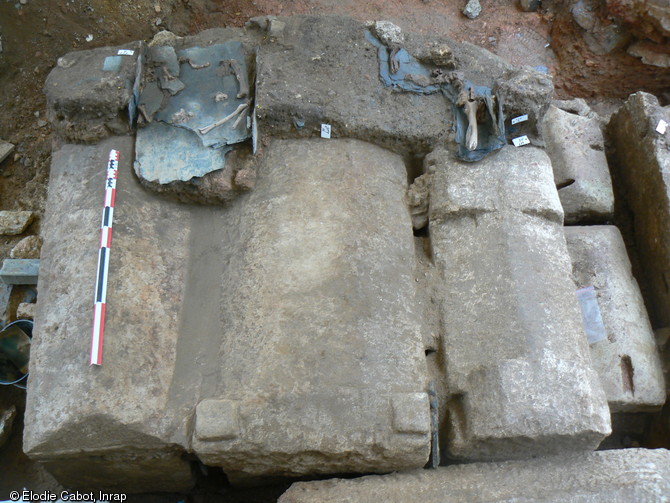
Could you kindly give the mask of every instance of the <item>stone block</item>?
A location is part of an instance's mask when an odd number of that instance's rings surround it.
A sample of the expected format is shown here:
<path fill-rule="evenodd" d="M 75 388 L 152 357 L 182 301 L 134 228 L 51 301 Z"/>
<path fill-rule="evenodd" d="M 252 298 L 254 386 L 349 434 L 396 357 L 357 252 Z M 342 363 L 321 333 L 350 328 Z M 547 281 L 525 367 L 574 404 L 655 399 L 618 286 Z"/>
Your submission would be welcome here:
<path fill-rule="evenodd" d="M 570 275 L 571 266 L 562 227 L 563 213 L 553 181 L 550 161 L 543 151 L 534 147 L 517 148 L 509 146 L 475 165 L 456 162 L 444 151 L 433 152 L 425 159 L 432 179 L 429 228 L 433 259 L 441 275 L 443 350 L 449 394 L 444 400 L 449 418 L 448 452 L 451 457 L 474 460 L 489 460 L 517 458 L 578 449 L 594 449 L 610 431 L 609 410 L 597 376 L 591 369 L 587 343 L 581 327 L 581 317 Z"/>
<path fill-rule="evenodd" d="M 551 160 L 554 173 L 554 179 L 565 215 L 566 224 L 591 223 L 604 223 L 612 219 L 614 208 L 614 198 L 609 169 L 604 150 L 604 141 L 597 119 L 577 115 L 560 109 L 551 105 L 544 117 L 541 129 L 547 152 Z"/>
<path fill-rule="evenodd" d="M 655 131 L 660 120 L 670 123 L 670 115 L 659 104 L 655 96 L 640 91 L 630 96 L 624 105 L 611 117 L 607 131 L 614 147 L 611 157 L 613 172 L 618 185 L 625 188 L 625 199 L 633 218 L 633 239 L 641 264 L 640 284 L 645 295 L 652 325 L 655 329 L 670 326 L 670 136 Z"/>
<path fill-rule="evenodd" d="M 593 286 L 597 292 L 598 302 L 607 335 L 606 339 L 590 345 L 593 367 L 598 373 L 612 412 L 636 412 L 659 409 L 665 401 L 665 386 L 659 353 L 639 288 L 632 274 L 624 242 L 618 229 L 613 226 L 594 226 L 582 227 L 565 227 L 565 234 L 573 265 L 573 278 L 577 288 Z"/>
<path fill-rule="evenodd" d="M 352 479 L 337 479 L 295 483 L 279 498 L 279 503 L 374 503 L 381 501 L 392 503 L 439 503 L 532 501 L 545 503 L 567 501 L 585 503 L 632 502 L 664 502 L 670 492 L 670 450 L 623 449 L 565 455 L 495 463 L 477 463 L 444 467 L 433 470 L 419 470 L 380 476 L 376 475 Z"/>
<path fill-rule="evenodd" d="M 137 76 L 137 61 L 141 48 L 141 43 L 135 42 L 124 46 L 114 47 L 102 47 L 90 50 L 71 52 L 59 58 L 56 66 L 51 72 L 46 80 L 45 89 L 47 100 L 47 113 L 56 133 L 65 141 L 77 143 L 87 143 L 94 142 L 113 134 L 124 134 L 130 130 L 129 112 L 128 107 L 135 98 L 133 90 Z M 123 49 L 133 51 L 133 55 L 119 55 L 118 51 Z"/>
<path fill-rule="evenodd" d="M 256 187 L 241 204 L 231 207 L 230 247 L 220 259 L 226 264 L 222 285 L 220 351 L 225 364 L 219 366 L 216 390 L 198 405 L 192 449 L 205 464 L 219 466 L 236 483 L 267 476 L 298 476 L 352 472 L 383 472 L 424 466 L 430 451 L 430 420 L 425 357 L 418 314 L 414 308 L 415 284 L 413 273 L 414 246 L 411 220 L 405 201 L 407 174 L 401 156 L 357 140 L 276 140 L 270 144 L 257 169 Z M 212 414 L 200 414 L 201 407 L 236 408 L 239 423 L 235 435 Z"/>
<path fill-rule="evenodd" d="M 5 259 L 0 270 L 0 278 L 5 284 L 12 285 L 33 285 L 37 284 L 39 275 L 40 263 L 40 259 Z"/>
<path fill-rule="evenodd" d="M 26 407 L 23 449 L 32 459 L 42 462 L 61 483 L 71 488 L 133 492 L 185 490 L 192 484 L 190 463 L 182 457 L 187 445 L 183 424 L 192 412 L 190 401 L 181 409 L 185 399 L 171 391 L 188 255 L 190 215 L 185 206 L 167 202 L 143 190 L 132 173 L 133 138 L 116 136 L 94 146 L 66 145 L 53 153 L 48 197 L 43 224 L 43 244 L 39 291 L 31 351 L 31 364 Z M 102 366 L 90 366 L 90 343 L 102 207 L 109 150 L 113 148 L 120 152 L 114 219 L 114 234 L 110 258 Z"/>
<path fill-rule="evenodd" d="M 24 232 L 33 220 L 34 216 L 33 211 L 4 211 L 0 211 L 0 235 L 18 235 Z"/>
<path fill-rule="evenodd" d="M 10 143 L 3 140 L 0 140 L 0 163 L 6 159 L 13 151 L 15 147 L 14 145 Z"/>

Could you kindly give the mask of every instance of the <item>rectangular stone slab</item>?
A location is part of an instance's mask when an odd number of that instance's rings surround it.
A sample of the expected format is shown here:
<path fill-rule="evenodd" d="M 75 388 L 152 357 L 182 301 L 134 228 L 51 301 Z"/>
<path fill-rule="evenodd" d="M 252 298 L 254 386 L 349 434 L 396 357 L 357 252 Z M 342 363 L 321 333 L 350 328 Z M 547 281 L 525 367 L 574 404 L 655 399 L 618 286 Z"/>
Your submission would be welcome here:
<path fill-rule="evenodd" d="M 183 205 L 165 202 L 143 190 L 132 173 L 133 138 L 114 137 L 93 146 L 66 145 L 53 153 L 47 206 L 44 219 L 38 304 L 32 342 L 23 447 L 29 457 L 43 462 L 61 483 L 69 487 L 131 491 L 178 491 L 191 486 L 190 463 L 181 457 L 184 448 L 179 446 L 179 429 L 184 418 L 170 400 L 170 384 L 173 373 L 188 249 L 189 214 Z M 102 366 L 89 366 L 95 281 L 107 163 L 110 149 L 120 150 L 109 277 Z"/>
<path fill-rule="evenodd" d="M 5 259 L 0 270 L 0 278 L 6 285 L 36 285 L 38 281 L 40 261 L 39 259 Z"/>
<path fill-rule="evenodd" d="M 550 161 L 543 151 L 534 147 L 508 147 L 476 164 L 457 163 L 446 151 L 434 151 L 426 160 L 432 179 L 429 228 L 433 259 L 442 276 L 441 295 L 442 299 L 443 347 L 449 396 L 444 397 L 449 418 L 447 450 L 451 457 L 476 460 L 509 459 L 579 449 L 594 449 L 610 431 L 609 410 L 596 375 L 590 367 L 588 348 L 570 274 L 570 262 L 562 227 L 563 212 L 554 186 Z"/>
<path fill-rule="evenodd" d="M 665 402 L 665 386 L 659 353 L 639 288 L 632 274 L 624 242 L 618 229 L 613 226 L 565 227 L 567 242 L 573 265 L 573 278 L 577 288 L 594 286 L 607 335 L 606 339 L 590 345 L 591 355 L 594 368 L 598 373 L 612 412 L 636 412 L 659 409 Z"/>
<path fill-rule="evenodd" d="M 264 476 L 294 476 L 350 472 L 384 472 L 425 465 L 430 449 L 430 418 L 426 382 L 426 367 L 419 320 L 414 308 L 414 249 L 411 220 L 404 201 L 407 175 L 402 158 L 378 147 L 355 140 L 275 140 L 264 153 L 254 191 L 232 213 L 236 226 L 225 240 L 233 244 L 220 259 L 226 264 L 221 299 L 222 334 L 220 340 L 217 392 L 203 398 L 196 410 L 192 448 L 204 463 L 221 466 L 232 481 Z"/>
<path fill-rule="evenodd" d="M 552 163 L 554 178 L 565 214 L 565 220 L 567 224 L 584 223 L 604 223 L 612 219 L 614 210 L 614 197 L 608 165 L 604 150 L 604 141 L 597 119 L 578 115 L 550 106 L 543 119 L 541 130 L 547 151 Z"/>
<path fill-rule="evenodd" d="M 641 286 L 646 299 L 653 328 L 662 328 L 670 326 L 670 154 L 668 134 L 662 135 L 655 130 L 660 120 L 670 123 L 670 114 L 660 106 L 655 96 L 641 91 L 630 96 L 626 103 L 612 116 L 607 128 L 608 134 L 616 148 L 613 152 L 613 169 L 619 184 L 625 188 L 626 203 L 634 218 L 634 241 L 641 265 Z"/>
<path fill-rule="evenodd" d="M 665 502 L 670 491 L 670 450 L 623 449 L 496 463 L 477 463 L 377 476 L 370 476 L 348 480 L 342 479 L 296 483 L 279 499 L 279 503 L 341 503 L 345 502 L 368 503 L 403 503 L 522 502 L 551 503 L 569 502 L 590 503 L 626 502 Z"/>

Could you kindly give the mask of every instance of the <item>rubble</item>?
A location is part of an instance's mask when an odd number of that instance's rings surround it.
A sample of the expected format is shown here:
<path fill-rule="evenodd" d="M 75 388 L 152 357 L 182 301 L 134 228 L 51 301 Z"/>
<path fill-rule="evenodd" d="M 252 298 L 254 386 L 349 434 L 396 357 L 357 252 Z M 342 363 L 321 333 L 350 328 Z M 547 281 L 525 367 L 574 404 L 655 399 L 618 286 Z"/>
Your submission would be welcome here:
<path fill-rule="evenodd" d="M 567 242 L 573 265 L 573 278 L 577 288 L 594 285 L 607 335 L 606 339 L 590 345 L 593 367 L 598 373 L 612 412 L 638 412 L 660 409 L 666 398 L 664 379 L 658 350 L 640 291 L 632 274 L 625 246 L 619 230 L 613 226 L 565 227 Z"/>
<path fill-rule="evenodd" d="M 500 460 L 595 448 L 610 431 L 609 410 L 597 376 L 591 368 L 586 339 L 581 329 L 581 317 L 570 276 L 571 266 L 563 232 L 563 213 L 553 181 L 550 161 L 543 151 L 534 147 L 518 148 L 506 146 L 499 153 L 473 165 L 453 161 L 446 151 L 434 151 L 426 159 L 432 178 L 429 224 L 433 260 L 441 274 L 443 344 L 441 350 L 445 362 L 448 396 L 443 398 L 448 414 L 448 452 L 451 457 L 470 460 Z"/>
<path fill-rule="evenodd" d="M 17 308 L 17 319 L 23 319 L 34 320 L 35 315 L 36 303 L 20 303 Z"/>
<path fill-rule="evenodd" d="M 612 221 L 614 209 L 614 197 L 610 175 L 606 157 L 603 137 L 597 119 L 573 114 L 559 109 L 552 105 L 547 111 L 541 124 L 541 131 L 554 172 L 554 179 L 565 215 L 565 224 L 604 223 Z"/>
<path fill-rule="evenodd" d="M 10 252 L 10 258 L 15 259 L 39 259 L 42 243 L 41 237 L 34 235 L 24 238 L 15 245 Z"/>
<path fill-rule="evenodd" d="M 468 1 L 462 12 L 466 17 L 470 19 L 474 19 L 478 17 L 481 12 L 481 6 L 479 0 L 468 0 Z"/>
<path fill-rule="evenodd" d="M 436 470 L 419 470 L 410 472 L 350 479 L 334 479 L 321 481 L 296 483 L 279 499 L 279 503 L 339 503 L 343 502 L 374 503 L 381 501 L 392 503 L 460 503 L 464 501 L 499 503 L 514 501 L 552 502 L 565 501 L 577 501 L 587 503 L 597 503 L 613 501 L 663 501 L 670 491 L 670 450 L 625 449 L 574 454 L 536 459 L 498 463 L 479 463 L 441 467 Z"/>
<path fill-rule="evenodd" d="M 13 152 L 15 147 L 14 145 L 10 143 L 0 139 L 0 163 L 1 163 Z"/>
<path fill-rule="evenodd" d="M 34 217 L 34 213 L 31 211 L 10 211 L 2 210 L 0 213 L 0 235 L 18 235 L 23 233 L 33 221 Z"/>

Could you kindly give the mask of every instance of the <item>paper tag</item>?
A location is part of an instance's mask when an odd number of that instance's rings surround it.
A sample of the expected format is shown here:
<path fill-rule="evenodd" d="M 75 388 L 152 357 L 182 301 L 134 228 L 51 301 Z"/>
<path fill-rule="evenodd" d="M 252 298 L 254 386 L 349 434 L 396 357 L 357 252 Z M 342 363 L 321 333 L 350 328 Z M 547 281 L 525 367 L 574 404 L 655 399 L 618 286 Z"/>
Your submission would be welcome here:
<path fill-rule="evenodd" d="M 331 139 L 331 125 L 327 124 L 321 124 L 321 138 Z"/>
<path fill-rule="evenodd" d="M 511 124 L 514 125 L 518 123 L 523 122 L 528 120 L 528 115 L 521 115 L 511 120 Z"/>
<path fill-rule="evenodd" d="M 518 147 L 529 144 L 531 142 L 530 141 L 526 135 L 523 135 L 523 136 L 512 139 L 514 146 Z"/>
<path fill-rule="evenodd" d="M 587 340 L 590 345 L 601 341 L 607 339 L 607 333 L 603 321 L 597 300 L 597 295 L 593 286 L 578 289 L 576 293 L 582 313 L 582 318 L 584 330 L 587 336 Z"/>
<path fill-rule="evenodd" d="M 119 49 L 117 55 L 126 55 L 130 56 L 134 55 L 134 50 L 123 49 Z"/>
<path fill-rule="evenodd" d="M 656 128 L 656 131 L 661 134 L 665 134 L 667 129 L 668 124 L 665 120 L 661 119 L 658 124 Z"/>

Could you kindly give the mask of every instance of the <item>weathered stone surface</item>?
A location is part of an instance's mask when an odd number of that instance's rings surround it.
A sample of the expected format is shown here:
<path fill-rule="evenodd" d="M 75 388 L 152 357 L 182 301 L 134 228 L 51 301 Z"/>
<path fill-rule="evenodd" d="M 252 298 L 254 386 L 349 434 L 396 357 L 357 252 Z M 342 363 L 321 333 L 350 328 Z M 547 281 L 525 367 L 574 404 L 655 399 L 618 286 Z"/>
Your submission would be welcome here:
<path fill-rule="evenodd" d="M 350 472 L 384 472 L 425 465 L 430 449 L 430 418 L 426 382 L 426 367 L 418 316 L 413 307 L 414 292 L 412 223 L 405 203 L 406 171 L 400 156 L 356 140 L 312 140 L 274 140 L 258 168 L 256 187 L 242 205 L 234 205 L 233 247 L 221 258 L 227 265 L 223 280 L 221 353 L 225 363 L 219 366 L 215 392 L 203 396 L 196 410 L 193 450 L 205 464 L 221 466 L 234 481 L 263 476 L 293 476 Z"/>
<path fill-rule="evenodd" d="M 567 242 L 573 265 L 573 278 L 577 288 L 594 286 L 598 296 L 598 302 L 608 338 L 590 345 L 593 367 L 598 373 L 612 412 L 632 412 L 659 409 L 665 401 L 665 387 L 659 354 L 641 294 L 632 273 L 624 242 L 618 229 L 613 226 L 590 226 L 586 227 L 565 227 Z"/>
<path fill-rule="evenodd" d="M 496 463 L 478 463 L 378 476 L 370 476 L 354 479 L 336 479 L 321 481 L 296 483 L 279 499 L 279 503 L 376 503 L 380 501 L 391 503 L 486 503 L 518 501 L 542 503 L 559 502 L 599 503 L 643 501 L 648 502 L 665 502 L 670 491 L 670 450 L 625 449 L 547 457 L 539 459 Z"/>
<path fill-rule="evenodd" d="M 34 216 L 33 212 L 29 211 L 4 211 L 0 211 L 0 235 L 18 235 L 24 232 L 33 220 Z"/>
<path fill-rule="evenodd" d="M 634 240 L 642 268 L 642 282 L 653 327 L 659 329 L 670 325 L 670 137 L 657 133 L 656 128 L 661 118 L 670 124 L 670 114 L 659 105 L 657 98 L 650 94 L 639 92 L 630 96 L 624 105 L 611 117 L 607 132 L 614 148 L 611 158 L 612 166 L 620 187 L 625 188 L 624 198 L 634 217 Z"/>
<path fill-rule="evenodd" d="M 20 303 L 17 308 L 17 313 L 16 315 L 17 319 L 23 319 L 34 320 L 35 315 L 36 303 Z"/>
<path fill-rule="evenodd" d="M 481 12 L 481 6 L 479 0 L 469 0 L 463 10 L 463 14 L 470 19 L 474 19 L 478 17 Z"/>
<path fill-rule="evenodd" d="M 400 153 L 426 151 L 453 136 L 451 104 L 440 94 L 420 95 L 392 91 L 380 82 L 377 50 L 365 37 L 366 25 L 348 18 L 330 17 L 296 16 L 284 19 L 286 26 L 276 43 L 261 45 L 258 57 L 256 107 L 260 136 L 318 137 L 322 122 L 332 125 L 332 138 L 349 137 L 372 142 Z M 490 86 L 495 78 L 511 67 L 499 58 L 487 51 L 469 44 L 423 38 L 406 33 L 404 42 L 408 52 L 426 60 L 436 55 L 432 48 L 447 46 L 451 49 L 458 70 L 462 69 L 466 78 L 476 84 Z M 301 128 L 294 125 L 294 118 L 300 118 Z M 444 52 L 445 61 L 451 60 Z"/>
<path fill-rule="evenodd" d="M 12 428 L 14 420 L 16 416 L 16 407 L 13 405 L 8 408 L 0 412 L 0 448 L 4 445 L 12 432 Z"/>
<path fill-rule="evenodd" d="M 518 148 L 509 146 L 476 165 L 455 162 L 444 152 L 434 152 L 426 158 L 433 179 L 430 200 L 430 234 L 434 261 L 443 278 L 442 292 L 443 352 L 450 396 L 445 400 L 449 418 L 448 452 L 452 457 L 476 460 L 517 458 L 578 449 L 593 449 L 610 431 L 609 410 L 597 376 L 590 367 L 588 348 L 581 326 L 581 317 L 570 275 L 571 266 L 562 227 L 563 213 L 554 184 L 549 159 L 543 151 L 534 147 Z"/>
<path fill-rule="evenodd" d="M 40 267 L 40 259 L 5 259 L 0 270 L 0 278 L 5 283 L 9 285 L 33 285 L 37 284 Z"/>
<path fill-rule="evenodd" d="M 42 244 L 42 239 L 38 236 L 34 235 L 32 236 L 28 236 L 17 243 L 10 252 L 10 258 L 19 259 L 40 259 L 40 252 Z"/>
<path fill-rule="evenodd" d="M 543 116 L 549 106 L 554 90 L 552 77 L 528 67 L 521 67 L 508 70 L 500 77 L 496 81 L 493 91 L 496 95 L 501 96 L 505 117 L 512 118 L 523 115 L 528 115 L 528 120 L 510 128 L 510 132 L 516 136 L 526 133 L 535 143 L 541 143 L 538 129 Z"/>
<path fill-rule="evenodd" d="M 614 208 L 614 197 L 608 165 L 604 150 L 604 141 L 597 119 L 579 116 L 551 105 L 543 118 L 541 129 L 547 152 L 551 160 L 554 174 L 554 179 L 565 215 L 566 224 L 585 223 L 603 223 L 612 219 Z"/>
<path fill-rule="evenodd" d="M 136 62 L 140 48 L 139 42 L 117 47 L 105 47 L 69 53 L 59 59 L 57 65 L 48 76 L 45 87 L 47 97 L 48 115 L 56 133 L 63 139 L 70 142 L 94 142 L 113 134 L 122 134 L 129 131 L 128 107 L 133 95 L 133 88 L 136 77 Z M 134 50 L 134 55 L 117 55 L 120 49 Z"/>
<path fill-rule="evenodd" d="M 15 146 L 12 144 L 3 140 L 0 140 L 0 164 L 6 158 L 8 157 L 10 153 L 14 150 Z"/>
<path fill-rule="evenodd" d="M 645 64 L 663 68 L 670 68 L 670 54 L 668 54 L 666 44 L 657 44 L 646 41 L 638 41 L 628 46 L 627 53 L 635 57 L 641 58 L 642 62 Z"/>
<path fill-rule="evenodd" d="M 180 456 L 185 446 L 184 416 L 177 404 L 184 400 L 170 394 L 170 384 L 174 373 L 180 308 L 183 297 L 189 242 L 190 213 L 185 207 L 164 201 L 142 189 L 131 171 L 132 137 L 114 137 L 95 146 L 66 145 L 53 153 L 47 207 L 43 224 L 44 247 L 29 378 L 23 448 L 30 457 L 43 462 L 59 481 L 69 487 L 131 491 L 180 490 L 191 485 L 190 464 Z M 101 205 L 108 155 L 111 148 L 121 151 L 114 218 L 114 238 L 110 264 L 102 366 L 89 366 L 93 288 L 95 284 Z"/>

